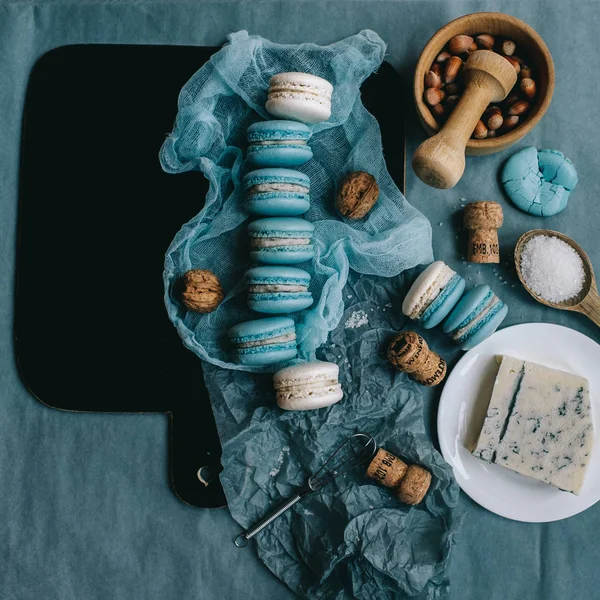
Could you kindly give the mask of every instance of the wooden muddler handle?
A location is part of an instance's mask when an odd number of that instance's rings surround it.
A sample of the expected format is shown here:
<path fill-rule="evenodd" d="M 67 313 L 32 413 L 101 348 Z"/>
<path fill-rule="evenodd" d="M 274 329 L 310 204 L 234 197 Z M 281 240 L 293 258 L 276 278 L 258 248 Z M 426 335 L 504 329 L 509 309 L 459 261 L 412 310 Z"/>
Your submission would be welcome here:
<path fill-rule="evenodd" d="M 475 263 L 500 263 L 500 258 L 498 235 L 497 230 L 503 225 L 503 213 L 502 206 L 495 202 L 482 201 L 470 203 L 464 208 L 463 226 L 468 230 L 468 261 Z"/>
<path fill-rule="evenodd" d="M 465 148 L 479 119 L 490 102 L 498 102 L 504 99 L 515 84 L 517 77 L 514 67 L 502 56 L 491 51 L 481 50 L 471 53 L 464 68 L 463 73 L 466 88 L 461 98 L 440 132 L 424 142 L 417 148 L 412 161 L 413 168 L 418 177 L 430 186 L 445 189 L 453 187 L 461 178 L 465 167 Z"/>
<path fill-rule="evenodd" d="M 406 504 L 415 505 L 421 502 L 428 490 L 431 482 L 431 473 L 426 469 L 418 465 L 408 465 L 395 455 L 380 447 L 377 453 L 369 465 L 366 475 L 388 487 L 395 489 L 396 495 L 400 501 Z"/>

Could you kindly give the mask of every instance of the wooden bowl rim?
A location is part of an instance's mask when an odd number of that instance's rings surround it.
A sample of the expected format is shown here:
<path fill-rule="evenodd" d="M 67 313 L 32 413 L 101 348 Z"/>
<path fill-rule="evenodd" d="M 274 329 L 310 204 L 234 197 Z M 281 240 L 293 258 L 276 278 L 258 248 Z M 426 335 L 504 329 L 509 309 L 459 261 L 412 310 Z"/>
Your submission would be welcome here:
<path fill-rule="evenodd" d="M 424 56 L 427 49 L 438 44 L 442 40 L 441 48 L 451 37 L 446 33 L 458 23 L 471 20 L 473 17 L 498 19 L 518 25 L 532 40 L 538 47 L 547 60 L 548 80 L 546 94 L 535 112 L 529 116 L 528 120 L 508 133 L 496 138 L 480 140 L 469 139 L 466 148 L 470 150 L 483 151 L 495 148 L 499 151 L 512 145 L 521 139 L 531 131 L 541 119 L 550 104 L 553 95 L 555 84 L 555 72 L 553 60 L 547 45 L 538 33 L 529 25 L 520 19 L 505 13 L 484 11 L 469 13 L 456 18 L 449 22 L 441 28 L 431 37 L 422 50 L 416 65 L 413 83 L 413 93 L 418 112 L 427 132 L 431 136 L 438 132 L 441 128 L 424 102 L 420 90 L 425 70 L 429 65 L 424 65 Z"/>
<path fill-rule="evenodd" d="M 596 286 L 595 280 L 595 276 L 592 263 L 589 257 L 582 247 L 574 240 L 565 234 L 553 230 L 545 229 L 534 229 L 526 232 L 520 236 L 515 246 L 514 255 L 515 268 L 519 279 L 525 290 L 536 300 L 542 304 L 554 308 L 566 310 L 578 310 L 582 302 Z M 584 264 L 584 269 L 586 276 L 583 288 L 579 295 L 572 299 L 572 301 L 566 300 L 559 302 L 550 302 L 541 297 L 528 287 L 522 274 L 520 265 L 523 246 L 531 239 L 539 235 L 544 235 L 560 239 L 571 246 L 580 256 Z"/>

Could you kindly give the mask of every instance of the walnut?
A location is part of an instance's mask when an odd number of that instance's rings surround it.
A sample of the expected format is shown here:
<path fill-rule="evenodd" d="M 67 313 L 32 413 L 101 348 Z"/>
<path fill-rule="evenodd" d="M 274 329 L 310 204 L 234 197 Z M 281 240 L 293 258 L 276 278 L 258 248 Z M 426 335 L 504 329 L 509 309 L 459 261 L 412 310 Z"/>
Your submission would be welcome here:
<path fill-rule="evenodd" d="M 188 309 L 202 313 L 206 313 L 214 311 L 221 302 L 224 296 L 219 280 L 211 271 L 200 269 L 194 269 L 185 273 L 183 277 L 183 289 L 181 294 L 183 302 Z"/>
<path fill-rule="evenodd" d="M 362 171 L 358 171 L 349 174 L 345 177 L 340 186 L 336 200 L 336 206 L 339 212 L 344 216 L 351 219 L 359 219 L 364 217 L 372 208 L 378 199 L 379 193 L 379 187 L 374 177 L 368 173 Z"/>

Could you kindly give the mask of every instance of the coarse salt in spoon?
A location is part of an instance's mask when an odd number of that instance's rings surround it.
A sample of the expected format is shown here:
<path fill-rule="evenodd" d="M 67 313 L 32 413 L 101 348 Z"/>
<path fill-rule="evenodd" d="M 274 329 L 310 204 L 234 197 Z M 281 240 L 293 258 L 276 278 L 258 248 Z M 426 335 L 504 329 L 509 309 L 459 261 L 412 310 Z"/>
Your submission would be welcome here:
<path fill-rule="evenodd" d="M 531 230 L 522 235 L 518 241 L 515 248 L 514 257 L 517 274 L 522 284 L 531 296 L 544 305 L 563 310 L 568 310 L 582 313 L 592 320 L 596 325 L 600 326 L 600 297 L 597 290 L 594 272 L 590 259 L 583 249 L 573 240 L 562 233 L 550 230 Z M 556 289 L 549 285 L 547 290 L 540 290 L 539 282 L 534 282 L 538 287 L 537 292 L 532 287 L 532 281 L 527 279 L 527 275 L 522 267 L 522 261 L 525 248 L 529 242 L 539 236 L 545 236 L 550 239 L 555 238 L 569 245 L 577 254 L 581 261 L 581 266 L 578 262 L 572 266 L 583 270 L 583 274 L 577 273 L 573 274 L 574 281 L 566 281 L 565 290 Z M 560 299 L 562 292 L 568 293 L 570 284 L 577 292 L 564 299 L 553 300 L 547 298 L 552 296 Z M 557 260 L 554 276 L 558 278 L 562 275 L 558 270 L 564 269 L 566 265 Z M 528 272 L 532 269 L 535 265 L 528 265 Z M 565 263 L 570 262 L 567 254 L 566 259 Z M 577 286 L 579 277 L 582 282 Z"/>

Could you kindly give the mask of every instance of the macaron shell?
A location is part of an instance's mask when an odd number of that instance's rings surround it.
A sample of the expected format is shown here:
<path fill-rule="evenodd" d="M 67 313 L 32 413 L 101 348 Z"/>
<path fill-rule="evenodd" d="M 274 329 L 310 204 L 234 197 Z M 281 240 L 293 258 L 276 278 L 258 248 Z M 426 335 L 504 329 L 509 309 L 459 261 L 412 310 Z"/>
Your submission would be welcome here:
<path fill-rule="evenodd" d="M 230 340 L 237 340 L 245 342 L 267 339 L 290 333 L 295 333 L 295 324 L 294 320 L 288 317 L 271 317 L 242 322 L 230 328 L 227 333 Z"/>
<path fill-rule="evenodd" d="M 270 293 L 248 294 L 248 304 L 249 308 L 257 312 L 272 314 L 280 314 L 291 313 L 306 309 L 313 304 L 313 296 L 308 292 L 293 292 L 291 293 L 284 292 L 280 293 Z"/>
<path fill-rule="evenodd" d="M 260 366 L 287 362 L 297 356 L 297 349 L 294 342 L 294 348 L 282 345 L 274 345 L 270 348 L 267 346 L 260 347 L 266 349 L 261 352 L 257 352 L 244 354 L 236 353 L 236 358 L 239 363 L 251 366 Z"/>
<path fill-rule="evenodd" d="M 287 144 L 285 145 L 269 145 L 261 146 L 257 145 L 249 146 L 247 153 L 247 158 L 250 163 L 258 167 L 293 167 L 302 165 L 312 159 L 313 153 L 309 145 L 301 145 Z"/>
<path fill-rule="evenodd" d="M 424 329 L 430 329 L 441 323 L 454 307 L 460 299 L 464 291 L 466 284 L 465 280 L 461 277 L 459 278 L 453 288 L 446 293 L 446 289 L 444 289 L 432 304 L 437 304 L 430 316 L 424 320 L 419 321 Z M 437 302 L 439 298 L 440 300 L 439 305 Z"/>
<path fill-rule="evenodd" d="M 303 140 L 308 141 L 311 135 L 311 129 L 306 125 L 296 121 L 284 120 L 270 120 L 266 121 L 259 121 L 249 126 L 247 132 L 247 138 L 249 143 L 264 141 Z"/>
<path fill-rule="evenodd" d="M 430 287 L 431 287 L 437 278 L 446 267 L 444 261 L 436 261 L 432 263 L 423 271 L 419 275 L 413 283 L 404 299 L 402 306 L 402 310 L 405 315 L 409 316 Z"/>
<path fill-rule="evenodd" d="M 245 205 L 247 210 L 252 214 L 268 217 L 286 216 L 298 216 L 307 212 L 310 207 L 310 196 L 306 194 L 302 194 L 290 192 L 268 192 L 270 193 L 255 194 L 250 196 L 246 201 Z"/>
<path fill-rule="evenodd" d="M 310 178 L 305 174 L 297 170 L 282 168 L 265 168 L 251 171 L 244 176 L 243 181 L 243 185 L 246 191 L 253 186 L 263 184 L 289 184 L 305 186 L 308 194 L 310 186 Z"/>
<path fill-rule="evenodd" d="M 292 395 L 284 400 L 277 399 L 277 403 L 280 408 L 284 410 L 297 410 L 299 411 L 323 408 L 334 404 L 340 401 L 343 397 L 343 392 L 340 386 L 337 390 L 329 392 L 315 392 L 309 396 L 294 396 Z"/>
<path fill-rule="evenodd" d="M 316 100 L 308 94 L 292 93 L 290 95 L 275 97 L 270 96 L 266 104 L 266 110 L 272 115 L 280 118 L 297 120 L 304 123 L 311 124 L 315 124 L 320 123 L 329 119 L 331 115 L 331 106 L 329 101 L 322 103 Z"/>
<path fill-rule="evenodd" d="M 278 237 L 302 238 L 312 236 L 314 229 L 314 225 L 309 221 L 297 218 L 289 218 L 285 217 L 279 218 L 266 218 L 253 221 L 248 225 L 248 232 L 253 237 L 268 237 L 272 236 L 273 232 L 276 232 Z"/>
<path fill-rule="evenodd" d="M 504 320 L 508 312 L 508 305 L 503 304 L 502 308 L 489 319 L 474 335 L 468 336 L 460 346 L 461 349 L 466 351 L 473 348 L 493 334 Z"/>
<path fill-rule="evenodd" d="M 449 315 L 443 325 L 443 332 L 449 333 L 456 328 L 474 311 L 478 308 L 481 303 L 490 292 L 491 288 L 487 285 L 478 285 L 467 292 L 459 301 Z"/>
<path fill-rule="evenodd" d="M 302 263 L 311 260 L 314 255 L 314 249 L 312 245 L 304 246 L 280 246 L 273 248 L 269 248 L 255 249 L 251 250 L 250 255 L 251 259 L 260 263 L 278 265 L 289 265 Z"/>

